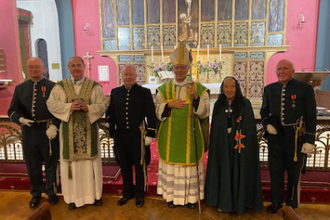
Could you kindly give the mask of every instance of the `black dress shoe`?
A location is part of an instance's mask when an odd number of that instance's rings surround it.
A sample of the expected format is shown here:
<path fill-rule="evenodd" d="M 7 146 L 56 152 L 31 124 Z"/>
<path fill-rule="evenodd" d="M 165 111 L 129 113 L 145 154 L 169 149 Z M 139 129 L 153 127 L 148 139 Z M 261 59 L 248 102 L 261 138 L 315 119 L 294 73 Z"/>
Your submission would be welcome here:
<path fill-rule="evenodd" d="M 39 205 L 41 197 L 39 196 L 35 196 L 37 197 L 32 197 L 32 198 L 29 203 L 29 207 L 31 208 L 35 208 Z"/>
<path fill-rule="evenodd" d="M 197 205 L 196 207 L 196 203 L 187 203 L 187 205 L 186 206 L 190 209 L 196 209 Z"/>
<path fill-rule="evenodd" d="M 174 208 L 178 206 L 174 204 L 173 205 L 173 201 L 169 202 L 167 202 L 167 204 L 169 208 Z"/>
<path fill-rule="evenodd" d="M 118 207 L 119 206 L 125 205 L 130 198 L 129 198 L 124 197 L 120 199 L 117 203 Z"/>
<path fill-rule="evenodd" d="M 58 198 L 56 194 L 52 194 L 54 195 L 49 196 L 49 203 L 52 205 L 54 205 L 58 203 Z"/>
<path fill-rule="evenodd" d="M 95 201 L 93 205 L 96 206 L 101 206 L 103 203 L 102 198 L 98 199 L 100 200 L 95 199 Z"/>
<path fill-rule="evenodd" d="M 138 207 L 142 207 L 144 203 L 144 199 L 141 197 L 137 198 L 136 199 L 136 206 Z"/>
<path fill-rule="evenodd" d="M 70 203 L 69 206 L 69 210 L 73 210 L 77 208 L 75 204 L 76 203 Z"/>
<path fill-rule="evenodd" d="M 271 205 L 267 207 L 267 212 L 270 213 L 277 213 L 279 209 L 280 209 L 284 206 L 281 204 L 276 204 L 272 203 Z"/>

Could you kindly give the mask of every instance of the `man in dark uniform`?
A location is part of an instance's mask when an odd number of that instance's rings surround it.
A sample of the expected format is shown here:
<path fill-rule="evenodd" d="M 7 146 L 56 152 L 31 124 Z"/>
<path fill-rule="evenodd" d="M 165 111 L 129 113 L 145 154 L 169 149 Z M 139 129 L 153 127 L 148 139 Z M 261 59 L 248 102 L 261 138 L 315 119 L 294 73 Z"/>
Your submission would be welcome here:
<path fill-rule="evenodd" d="M 134 197 L 136 198 L 136 207 L 142 207 L 144 203 L 144 192 L 146 181 L 146 170 L 145 157 L 150 157 L 150 151 L 146 151 L 145 146 L 149 146 L 155 136 L 156 121 L 155 110 L 152 96 L 150 90 L 142 87 L 136 84 L 136 78 L 137 76 L 135 67 L 132 65 L 126 65 L 122 71 L 122 80 L 124 85 L 114 89 L 111 91 L 110 104 L 106 114 L 109 125 L 110 136 L 114 139 L 114 148 L 117 161 L 120 165 L 123 179 L 123 185 L 124 189 L 123 196 L 116 205 L 121 206 L 127 203 L 128 200 Z M 133 164 L 135 168 L 136 182 L 135 188 L 134 190 L 132 168 Z"/>
<path fill-rule="evenodd" d="M 271 84 L 264 88 L 263 101 L 260 113 L 263 121 L 263 125 L 266 130 L 266 137 L 268 141 L 269 157 L 269 165 L 271 181 L 271 198 L 272 204 L 267 208 L 267 212 L 272 213 L 276 213 L 282 206 L 284 190 L 284 172 L 287 171 L 287 188 L 286 205 L 294 208 L 298 207 L 300 173 L 305 166 L 306 153 L 312 153 L 314 149 L 315 134 L 316 126 L 316 105 L 314 91 L 311 85 L 293 79 L 294 69 L 293 63 L 288 60 L 280 60 L 276 67 L 276 73 L 279 81 Z"/>
<path fill-rule="evenodd" d="M 45 167 L 46 180 L 45 193 L 48 195 L 50 204 L 54 205 L 58 203 L 56 178 L 59 153 L 59 143 L 57 133 L 57 129 L 60 122 L 47 110 L 46 102 L 55 83 L 43 78 L 43 74 L 45 67 L 41 59 L 32 57 L 27 62 L 27 68 L 30 79 L 16 86 L 14 94 L 8 111 L 8 115 L 12 121 L 22 126 L 22 141 L 24 157 L 26 164 L 30 180 L 32 198 L 29 204 L 30 208 L 37 207 L 40 201 L 42 192 L 44 187 L 42 172 L 42 164 L 44 161 Z"/>

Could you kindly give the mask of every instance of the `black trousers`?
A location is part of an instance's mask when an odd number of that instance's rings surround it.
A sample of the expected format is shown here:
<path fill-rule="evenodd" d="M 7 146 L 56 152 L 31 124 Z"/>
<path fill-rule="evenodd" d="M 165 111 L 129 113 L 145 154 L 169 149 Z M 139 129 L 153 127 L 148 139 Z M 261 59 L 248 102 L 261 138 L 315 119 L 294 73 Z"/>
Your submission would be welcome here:
<path fill-rule="evenodd" d="M 43 191 L 44 187 L 42 172 L 42 165 L 44 161 L 45 166 L 46 184 L 44 192 L 49 196 L 56 194 L 56 172 L 58 163 L 59 155 L 59 142 L 58 135 L 51 142 L 52 157 L 50 154 L 49 140 L 46 134 L 46 123 L 42 123 L 40 124 L 34 125 L 31 127 L 23 126 L 22 130 L 23 136 L 23 151 L 27 169 L 29 176 L 31 188 L 30 192 L 33 197 L 40 196 Z"/>
<path fill-rule="evenodd" d="M 296 208 L 298 207 L 298 202 L 297 197 L 298 193 L 298 184 L 300 180 L 301 169 L 303 162 L 304 154 L 301 153 L 302 141 L 298 139 L 297 154 L 297 162 L 294 161 L 295 147 L 295 132 L 293 127 L 286 127 L 281 130 L 277 135 L 271 135 L 268 137 L 269 161 L 269 166 L 271 181 L 271 199 L 272 203 L 278 204 L 283 202 L 284 198 L 284 176 L 286 170 L 287 176 L 287 186 L 286 205 Z"/>
<path fill-rule="evenodd" d="M 140 130 L 136 129 L 134 130 L 129 130 L 119 131 L 117 129 L 116 136 L 114 139 L 114 147 L 117 161 L 120 165 L 122 174 L 124 191 L 123 196 L 127 198 L 137 197 L 144 197 L 144 176 L 143 165 L 140 164 L 141 156 L 141 135 Z M 135 188 L 133 182 L 133 165 L 135 170 Z"/>

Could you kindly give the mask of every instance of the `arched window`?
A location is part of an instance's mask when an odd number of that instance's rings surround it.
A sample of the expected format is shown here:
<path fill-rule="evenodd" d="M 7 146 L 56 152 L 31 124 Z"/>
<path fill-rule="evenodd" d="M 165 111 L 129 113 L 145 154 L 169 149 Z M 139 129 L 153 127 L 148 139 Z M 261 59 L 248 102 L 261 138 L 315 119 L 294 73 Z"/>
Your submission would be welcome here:
<path fill-rule="evenodd" d="M 43 39 L 39 39 L 37 42 L 37 55 L 43 62 L 46 68 L 46 69 L 43 75 L 44 75 L 45 78 L 49 79 L 49 75 L 48 60 L 48 55 L 47 44 L 45 40 Z"/>

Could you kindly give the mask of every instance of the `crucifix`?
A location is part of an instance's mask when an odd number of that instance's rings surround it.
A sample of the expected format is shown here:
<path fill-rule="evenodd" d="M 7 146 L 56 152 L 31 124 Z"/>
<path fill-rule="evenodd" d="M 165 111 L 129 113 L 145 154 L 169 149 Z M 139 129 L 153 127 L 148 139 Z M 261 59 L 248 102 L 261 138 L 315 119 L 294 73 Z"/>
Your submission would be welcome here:
<path fill-rule="evenodd" d="M 88 74 L 88 78 L 90 78 L 90 64 L 89 60 L 93 58 L 92 54 L 91 56 L 89 52 L 87 52 L 87 53 L 84 57 L 86 60 L 87 58 L 87 64 Z"/>

